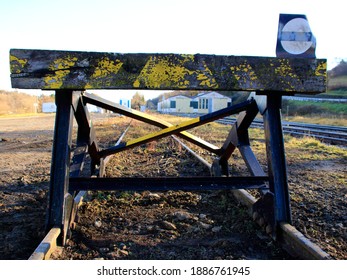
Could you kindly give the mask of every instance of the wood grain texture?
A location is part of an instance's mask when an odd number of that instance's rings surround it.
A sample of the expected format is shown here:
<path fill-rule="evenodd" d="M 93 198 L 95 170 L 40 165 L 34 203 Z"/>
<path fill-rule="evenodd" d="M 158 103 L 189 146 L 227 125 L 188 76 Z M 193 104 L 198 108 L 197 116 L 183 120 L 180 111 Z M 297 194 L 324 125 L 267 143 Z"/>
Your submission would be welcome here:
<path fill-rule="evenodd" d="M 167 54 L 126 54 L 114 53 L 37 50 L 11 49 L 10 54 L 10 63 L 12 87 L 16 88 L 45 89 L 49 90 L 62 89 L 74 89 L 78 90 L 91 89 L 134 89 L 177 90 L 181 89 L 194 90 L 220 90 L 269 91 L 286 93 L 290 94 L 298 92 L 305 93 L 317 93 L 326 91 L 326 59 L 285 58 L 234 56 Z"/>

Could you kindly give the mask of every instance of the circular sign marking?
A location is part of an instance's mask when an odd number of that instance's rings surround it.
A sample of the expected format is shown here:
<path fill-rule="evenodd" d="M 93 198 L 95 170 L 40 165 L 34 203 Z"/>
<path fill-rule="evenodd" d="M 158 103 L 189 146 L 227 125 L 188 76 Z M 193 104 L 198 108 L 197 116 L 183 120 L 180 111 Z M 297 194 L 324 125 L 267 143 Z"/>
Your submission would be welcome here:
<path fill-rule="evenodd" d="M 297 34 L 301 34 L 310 33 L 311 31 L 307 20 L 302 18 L 295 18 L 286 23 L 282 30 L 282 32 L 291 33 L 293 38 L 293 40 L 281 40 L 281 44 L 284 50 L 288 52 L 289 53 L 296 55 L 301 54 L 307 51 L 313 44 L 313 42 L 308 39 L 306 41 L 301 39 L 303 37 L 299 35 L 298 37 L 301 37 L 299 40 L 295 40 Z"/>

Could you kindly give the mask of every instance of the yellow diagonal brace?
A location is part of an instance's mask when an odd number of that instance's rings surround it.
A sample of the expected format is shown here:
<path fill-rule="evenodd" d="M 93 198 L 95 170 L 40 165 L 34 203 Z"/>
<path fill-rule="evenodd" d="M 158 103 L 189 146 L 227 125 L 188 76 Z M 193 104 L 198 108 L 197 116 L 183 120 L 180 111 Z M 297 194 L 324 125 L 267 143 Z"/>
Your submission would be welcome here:
<path fill-rule="evenodd" d="M 114 103 L 108 100 L 102 98 L 98 96 L 84 92 L 83 95 L 84 101 L 102 108 L 133 118 L 158 127 L 163 128 L 172 127 L 173 125 L 168 122 L 154 117 L 154 116 Z M 198 146 L 215 154 L 220 155 L 220 148 L 196 136 L 195 136 L 188 132 L 183 131 L 178 134 L 178 136 Z"/>
<path fill-rule="evenodd" d="M 254 102 L 254 100 L 249 100 L 220 110 L 206 115 L 183 122 L 180 124 L 170 126 L 159 131 L 155 132 L 149 134 L 119 145 L 104 150 L 99 152 L 100 156 L 103 157 L 128 149 L 132 148 L 151 141 L 163 138 L 170 135 L 179 133 L 179 132 L 193 128 L 224 117 L 233 114 L 238 113 L 246 108 Z"/>
<path fill-rule="evenodd" d="M 168 127 L 157 132 L 151 133 L 125 143 L 121 143 L 121 144 L 99 152 L 100 156 L 103 157 L 107 156 L 111 154 L 132 148 L 148 142 L 162 138 L 172 134 L 175 134 L 183 130 L 189 129 L 198 125 L 195 124 L 199 124 L 200 120 L 200 118 L 196 118 L 182 123 L 178 125 L 174 125 L 170 127 Z"/>
<path fill-rule="evenodd" d="M 138 143 L 145 143 L 154 139 L 158 139 L 159 137 L 174 134 L 174 132 L 178 132 L 180 130 L 186 129 L 186 127 L 189 127 L 200 122 L 200 118 L 194 118 L 194 119 L 187 121 L 177 125 L 174 125 L 170 127 L 163 129 L 160 131 L 151 133 L 146 135 L 130 141 L 125 144 L 128 146 L 135 145 Z"/>

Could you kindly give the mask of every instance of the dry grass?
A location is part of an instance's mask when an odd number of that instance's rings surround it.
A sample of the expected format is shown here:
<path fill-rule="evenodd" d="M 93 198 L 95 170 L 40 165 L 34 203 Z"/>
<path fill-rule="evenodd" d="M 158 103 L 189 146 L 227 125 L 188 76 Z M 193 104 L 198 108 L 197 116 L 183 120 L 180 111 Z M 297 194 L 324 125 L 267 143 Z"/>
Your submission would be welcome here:
<path fill-rule="evenodd" d="M 300 122 L 307 123 L 324 125 L 343 126 L 347 126 L 347 119 L 344 117 L 330 117 L 308 116 L 304 116 L 306 117 L 300 116 L 293 116 L 291 117 L 286 117 L 285 119 L 286 121 L 295 122 Z"/>

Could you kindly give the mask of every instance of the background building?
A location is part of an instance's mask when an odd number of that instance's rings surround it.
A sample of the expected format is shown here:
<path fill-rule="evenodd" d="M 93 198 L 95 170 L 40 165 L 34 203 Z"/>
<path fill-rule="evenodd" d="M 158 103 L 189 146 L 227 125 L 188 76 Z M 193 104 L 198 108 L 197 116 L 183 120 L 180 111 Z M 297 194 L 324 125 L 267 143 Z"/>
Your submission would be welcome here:
<path fill-rule="evenodd" d="M 231 106 L 232 102 L 231 98 L 225 96 L 216 92 L 203 92 L 193 97 L 189 97 L 181 95 L 171 97 L 164 100 L 158 103 L 157 110 L 162 113 L 209 113 Z"/>

